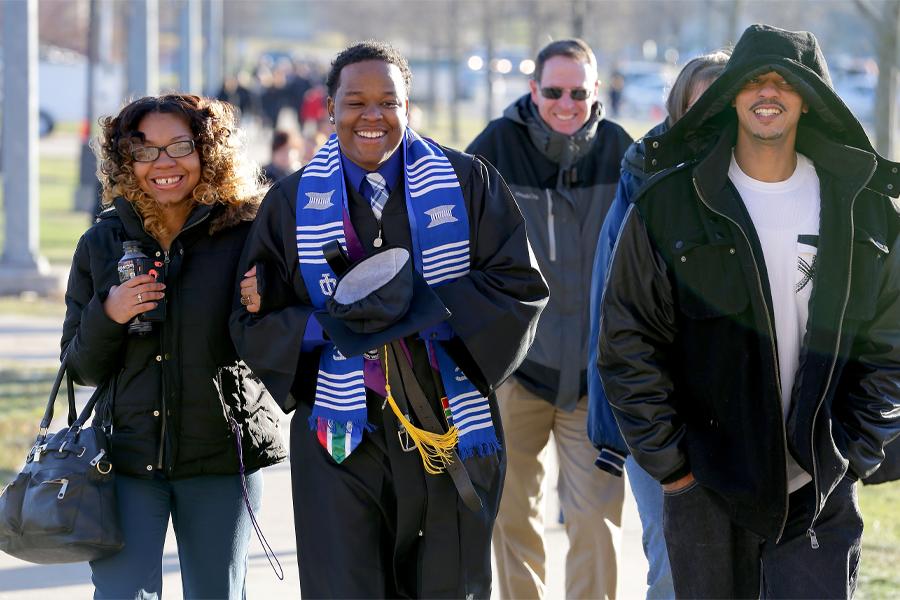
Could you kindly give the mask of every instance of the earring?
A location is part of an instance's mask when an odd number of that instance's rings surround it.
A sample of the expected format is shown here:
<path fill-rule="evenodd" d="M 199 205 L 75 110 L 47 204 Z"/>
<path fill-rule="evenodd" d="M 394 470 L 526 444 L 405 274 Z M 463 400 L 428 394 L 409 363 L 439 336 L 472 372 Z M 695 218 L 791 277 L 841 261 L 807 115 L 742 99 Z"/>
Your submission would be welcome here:
<path fill-rule="evenodd" d="M 330 115 L 329 118 L 329 120 L 331 124 L 335 124 L 335 117 L 332 115 Z"/>

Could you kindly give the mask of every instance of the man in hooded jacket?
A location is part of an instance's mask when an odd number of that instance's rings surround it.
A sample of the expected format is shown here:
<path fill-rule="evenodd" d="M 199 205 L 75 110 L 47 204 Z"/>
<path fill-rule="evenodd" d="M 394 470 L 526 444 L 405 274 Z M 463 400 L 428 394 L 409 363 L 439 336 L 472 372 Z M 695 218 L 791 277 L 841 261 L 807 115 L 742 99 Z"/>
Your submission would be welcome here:
<path fill-rule="evenodd" d="M 597 62 L 589 46 L 580 39 L 554 41 L 539 52 L 530 92 L 513 103 L 472 142 L 467 151 L 484 157 L 497 167 L 515 196 L 528 227 L 528 236 L 551 292 L 549 303 L 541 318 L 534 343 L 521 366 L 498 391 L 498 402 L 505 431 L 508 466 L 506 480 L 493 538 L 501 596 L 512 598 L 541 598 L 547 581 L 542 526 L 543 452 L 553 431 L 560 466 L 559 495 L 570 547 L 566 564 L 566 597 L 586 598 L 614 597 L 616 588 L 616 551 L 624 494 L 623 480 L 592 467 L 596 453 L 587 436 L 587 350 L 592 259 L 602 224 L 616 192 L 621 159 L 632 140 L 620 126 L 605 119 L 598 95 Z"/>
<path fill-rule="evenodd" d="M 651 181 L 627 213 L 612 262 L 601 313 L 599 366 L 602 382 L 622 432 L 638 463 L 664 485 L 664 531 L 678 597 L 850 597 L 855 588 L 862 528 L 854 482 L 875 470 L 883 459 L 883 445 L 900 431 L 900 219 L 891 201 L 900 188 L 899 166 L 877 155 L 862 128 L 834 91 L 824 59 L 813 34 L 753 25 L 744 32 L 721 76 L 669 132 L 646 142 L 648 164 L 666 170 Z"/>

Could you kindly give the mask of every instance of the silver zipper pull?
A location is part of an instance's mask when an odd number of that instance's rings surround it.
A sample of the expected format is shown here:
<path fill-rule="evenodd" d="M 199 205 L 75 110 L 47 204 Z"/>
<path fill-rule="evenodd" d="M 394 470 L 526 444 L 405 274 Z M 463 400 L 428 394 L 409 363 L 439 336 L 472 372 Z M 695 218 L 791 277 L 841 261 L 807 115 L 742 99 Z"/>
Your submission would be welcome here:
<path fill-rule="evenodd" d="M 89 462 L 90 466 L 96 466 L 105 455 L 106 453 L 105 449 L 101 449 L 99 453 Z"/>
<path fill-rule="evenodd" d="M 819 549 L 819 544 L 818 540 L 814 530 L 811 528 L 806 532 L 810 538 L 811 548 L 814 549 Z"/>
<path fill-rule="evenodd" d="M 64 498 L 67 488 L 69 480 L 65 478 L 57 480 L 62 484 L 59 492 L 57 496 L 58 500 L 62 500 Z"/>

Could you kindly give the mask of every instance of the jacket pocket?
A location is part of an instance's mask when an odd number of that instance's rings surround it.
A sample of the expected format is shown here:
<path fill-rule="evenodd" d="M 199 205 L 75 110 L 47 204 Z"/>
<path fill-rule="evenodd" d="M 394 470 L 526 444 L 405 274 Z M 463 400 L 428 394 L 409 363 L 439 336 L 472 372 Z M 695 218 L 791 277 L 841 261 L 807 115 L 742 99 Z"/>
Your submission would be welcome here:
<path fill-rule="evenodd" d="M 727 240 L 714 243 L 675 240 L 672 244 L 673 268 L 675 279 L 675 293 L 680 311 L 690 319 L 706 319 L 735 314 L 743 311 L 749 305 L 749 298 L 734 244 Z"/>
<path fill-rule="evenodd" d="M 878 294 L 878 286 L 883 269 L 890 250 L 884 240 L 872 235 L 861 229 L 856 229 L 854 248 L 853 246 L 852 268 L 850 276 L 850 296 L 846 312 L 846 319 L 868 321 L 874 317 L 877 308 Z"/>

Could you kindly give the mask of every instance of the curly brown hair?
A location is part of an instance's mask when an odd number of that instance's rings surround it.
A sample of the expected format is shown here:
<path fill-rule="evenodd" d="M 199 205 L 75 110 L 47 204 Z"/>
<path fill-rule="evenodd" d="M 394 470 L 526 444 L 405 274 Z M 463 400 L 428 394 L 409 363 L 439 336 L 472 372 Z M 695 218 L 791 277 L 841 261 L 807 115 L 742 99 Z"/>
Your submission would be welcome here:
<path fill-rule="evenodd" d="M 98 144 L 95 150 L 98 156 L 98 177 L 102 186 L 102 201 L 104 206 L 110 205 L 114 198 L 121 196 L 131 203 L 143 221 L 145 230 L 157 239 L 174 232 L 167 232 L 162 222 L 160 205 L 141 189 L 134 174 L 132 154 L 133 143 L 143 141 L 143 136 L 138 130 L 141 120 L 150 113 L 163 113 L 183 116 L 190 127 L 201 162 L 201 178 L 191 194 L 191 202 L 204 205 L 222 204 L 227 208 L 213 220 L 210 226 L 210 234 L 244 220 L 253 220 L 264 192 L 260 169 L 256 164 L 249 160 L 243 150 L 242 134 L 237 125 L 233 107 L 227 103 L 194 95 L 173 93 L 157 96 L 144 97 L 127 104 L 116 117 L 107 116 L 100 119 L 101 131 Z"/>

